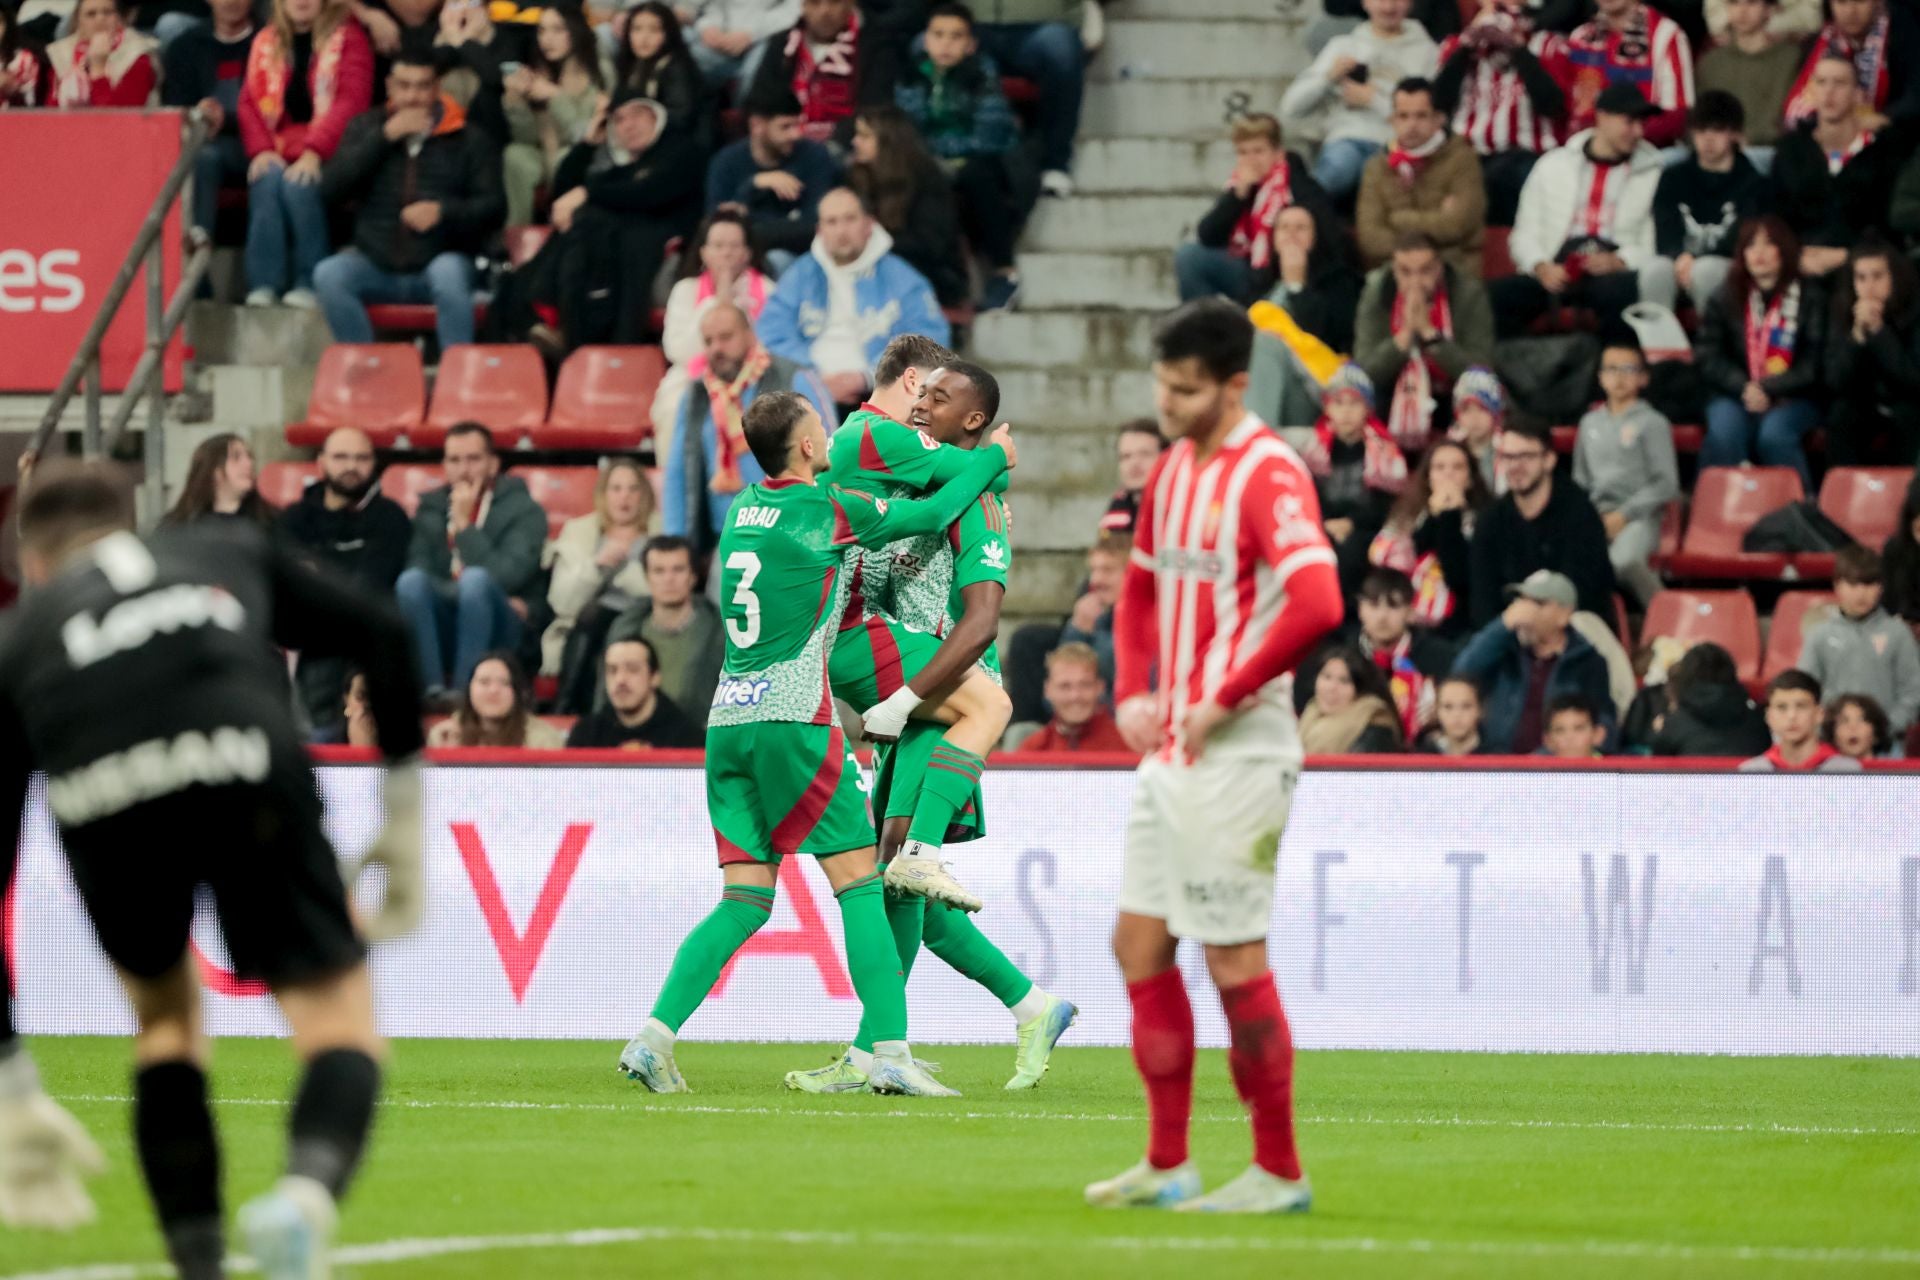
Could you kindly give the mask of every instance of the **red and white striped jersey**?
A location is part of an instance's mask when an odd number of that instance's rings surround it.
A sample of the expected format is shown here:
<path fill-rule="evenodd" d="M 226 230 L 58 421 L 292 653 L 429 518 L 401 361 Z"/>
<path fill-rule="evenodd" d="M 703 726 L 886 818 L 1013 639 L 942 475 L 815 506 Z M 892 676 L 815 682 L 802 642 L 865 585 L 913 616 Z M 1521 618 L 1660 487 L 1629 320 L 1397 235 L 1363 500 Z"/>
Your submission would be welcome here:
<path fill-rule="evenodd" d="M 1514 150 L 1542 153 L 1564 143 L 1569 134 L 1555 119 L 1538 115 L 1521 78 L 1500 56 L 1480 55 L 1461 83 L 1459 102 L 1452 120 L 1453 131 L 1472 145 L 1483 156 Z M 1571 86 L 1574 74 L 1565 37 L 1555 32 L 1535 32 L 1526 46 L 1563 91 Z M 1444 66 L 1461 46 L 1461 36 L 1451 36 L 1441 45 L 1440 62 Z"/>
<path fill-rule="evenodd" d="M 1289 578 L 1307 565 L 1335 565 L 1335 556 L 1324 533 L 1314 483 L 1300 457 L 1256 416 L 1249 413 L 1229 434 L 1223 447 L 1203 465 L 1196 465 L 1194 443 L 1183 438 L 1163 453 L 1142 495 L 1132 556 L 1134 565 L 1154 575 L 1159 710 L 1170 747 L 1175 724 L 1193 706 L 1216 697 L 1267 636 L 1287 602 Z M 1258 690 L 1261 700 L 1285 709 L 1289 727 L 1292 711 L 1271 682 Z"/>
<path fill-rule="evenodd" d="M 1604 89 L 1613 84 L 1629 84 L 1664 112 L 1684 112 L 1694 102 L 1693 58 L 1688 39 L 1679 24 L 1647 5 L 1641 5 L 1624 35 L 1596 18 L 1575 29 L 1568 39 L 1568 54 L 1574 73 L 1568 97 L 1568 129 L 1572 134 L 1593 126 L 1596 102 Z"/>

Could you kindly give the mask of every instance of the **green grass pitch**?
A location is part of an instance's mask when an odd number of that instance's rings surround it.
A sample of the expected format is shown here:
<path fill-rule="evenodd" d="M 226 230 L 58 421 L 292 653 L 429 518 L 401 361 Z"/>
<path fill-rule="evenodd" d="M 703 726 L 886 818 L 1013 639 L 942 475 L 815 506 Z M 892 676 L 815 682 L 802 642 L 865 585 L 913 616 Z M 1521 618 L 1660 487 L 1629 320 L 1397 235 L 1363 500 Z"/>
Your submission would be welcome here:
<path fill-rule="evenodd" d="M 832 1047 L 686 1043 L 679 1056 L 695 1094 L 654 1098 L 615 1074 L 612 1042 L 397 1042 L 375 1144 L 343 1218 L 344 1277 L 856 1277 L 1397 1277 L 1920 1276 L 1920 1061 L 1317 1052 L 1300 1055 L 1297 1084 L 1303 1150 L 1318 1202 L 1306 1218 L 1232 1219 L 1086 1209 L 1080 1188 L 1136 1160 L 1144 1142 L 1143 1100 L 1124 1051 L 1062 1048 L 1041 1090 L 1009 1096 L 1010 1048 L 927 1049 L 963 1099 L 806 1098 L 780 1089 L 783 1071 L 824 1063 Z M 166 1274 L 128 1141 L 127 1044 L 89 1038 L 34 1042 L 44 1078 L 105 1144 L 114 1168 L 96 1187 L 101 1221 L 68 1237 L 0 1232 L 0 1274 L 112 1280 Z M 225 1040 L 214 1056 L 229 1209 L 270 1182 L 280 1162 L 291 1065 L 282 1043 Z M 1248 1158 L 1248 1137 L 1219 1052 L 1200 1055 L 1193 1150 L 1210 1187 L 1238 1172 Z"/>

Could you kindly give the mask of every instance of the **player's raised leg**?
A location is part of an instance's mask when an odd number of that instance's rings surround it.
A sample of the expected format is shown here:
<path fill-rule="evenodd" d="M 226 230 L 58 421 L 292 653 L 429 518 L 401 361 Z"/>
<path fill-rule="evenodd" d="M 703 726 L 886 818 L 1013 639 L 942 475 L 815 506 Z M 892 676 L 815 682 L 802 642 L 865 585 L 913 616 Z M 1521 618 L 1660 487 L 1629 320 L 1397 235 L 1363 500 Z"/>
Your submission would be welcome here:
<path fill-rule="evenodd" d="M 942 849 L 953 820 L 975 796 L 987 754 L 1001 740 L 1011 715 L 1011 703 L 1004 691 L 981 671 L 971 670 L 950 689 L 914 706 L 912 717 L 948 726 L 929 757 L 905 843 L 886 868 L 887 885 L 905 893 L 916 894 L 968 911 L 979 911 L 982 900 L 959 884 L 942 859 Z"/>

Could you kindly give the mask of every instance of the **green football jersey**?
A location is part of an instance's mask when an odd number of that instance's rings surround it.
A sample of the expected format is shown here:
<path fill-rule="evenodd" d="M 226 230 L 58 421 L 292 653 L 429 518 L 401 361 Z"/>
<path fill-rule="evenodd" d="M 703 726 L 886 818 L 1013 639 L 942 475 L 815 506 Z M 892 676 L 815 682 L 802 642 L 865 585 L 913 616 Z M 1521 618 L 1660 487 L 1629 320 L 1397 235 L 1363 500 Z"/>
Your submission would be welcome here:
<path fill-rule="evenodd" d="M 764 481 L 743 491 L 734 501 L 716 550 L 727 652 L 709 719 L 710 726 L 771 722 L 831 723 L 833 714 L 827 674 L 828 647 L 851 592 L 851 577 L 842 570 L 849 546 L 879 547 L 903 539 L 937 532 L 953 522 L 1005 468 L 1005 452 L 993 446 L 966 456 L 967 466 L 930 498 L 914 500 L 888 498 L 789 479 Z"/>
<path fill-rule="evenodd" d="M 913 539 L 914 558 L 896 555 L 892 572 L 890 601 L 880 601 L 882 608 L 901 623 L 944 637 L 964 613 L 963 588 L 982 582 L 995 582 L 1005 589 L 1011 558 L 1009 511 L 1003 499 L 985 493 L 939 536 Z M 989 645 L 979 663 L 998 681 L 1000 673 L 996 646 Z M 918 550 L 932 545 L 923 556 Z"/>

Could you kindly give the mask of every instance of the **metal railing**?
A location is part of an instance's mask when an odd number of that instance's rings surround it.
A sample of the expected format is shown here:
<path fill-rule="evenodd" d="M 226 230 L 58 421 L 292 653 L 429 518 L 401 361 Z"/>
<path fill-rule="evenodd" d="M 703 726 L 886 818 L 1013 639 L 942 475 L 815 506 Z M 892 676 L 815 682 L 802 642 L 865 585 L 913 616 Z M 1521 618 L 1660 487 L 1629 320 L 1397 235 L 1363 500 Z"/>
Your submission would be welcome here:
<path fill-rule="evenodd" d="M 196 108 L 183 113 L 181 153 L 156 194 L 148 212 L 51 400 L 29 445 L 32 456 L 42 455 L 74 394 L 84 386 L 85 406 L 82 447 L 87 458 L 111 455 L 119 448 L 138 405 L 144 398 L 148 411 L 144 442 L 148 489 L 157 499 L 163 458 L 161 441 L 164 409 L 162 378 L 165 349 L 179 327 L 211 260 L 212 242 L 201 229 L 189 226 L 186 237 L 190 252 L 172 298 L 164 300 L 162 234 L 168 214 L 191 176 L 195 158 L 211 133 L 207 119 Z M 109 425 L 103 432 L 100 348 L 143 265 L 146 278 L 146 344 L 126 384 Z"/>

